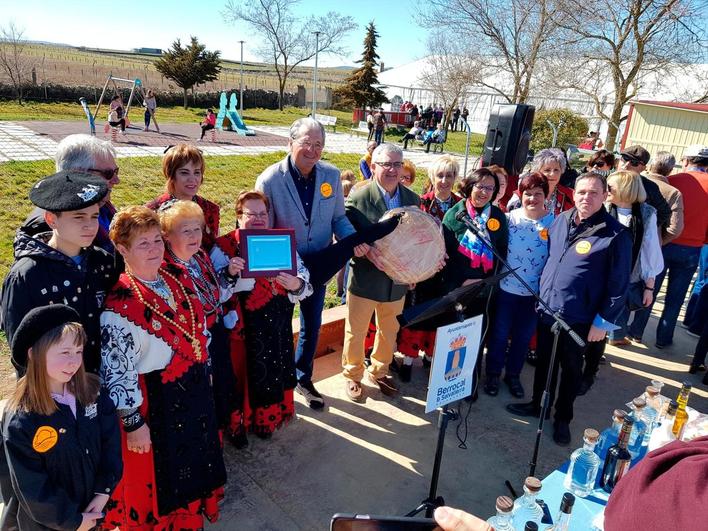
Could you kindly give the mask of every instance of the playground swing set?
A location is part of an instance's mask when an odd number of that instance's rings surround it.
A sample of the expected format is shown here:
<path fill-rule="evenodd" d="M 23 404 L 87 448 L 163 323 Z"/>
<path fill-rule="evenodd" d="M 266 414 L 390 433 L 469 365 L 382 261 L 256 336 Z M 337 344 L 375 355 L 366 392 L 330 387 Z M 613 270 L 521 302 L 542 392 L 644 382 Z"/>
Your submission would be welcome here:
<path fill-rule="evenodd" d="M 140 79 L 126 79 L 115 77 L 110 73 L 105 83 L 95 109 L 92 113 L 85 98 L 80 98 L 80 102 L 88 120 L 91 134 L 95 136 L 96 132 L 95 124 L 98 114 L 110 85 L 113 87 L 113 95 L 120 95 L 119 83 L 130 88 L 130 92 L 127 103 L 122 117 L 125 121 L 126 129 L 131 124 L 128 116 L 135 97 L 140 100 L 140 105 L 143 106 L 146 98 L 146 93 L 144 88 Z M 111 132 L 112 140 L 116 141 L 117 127 L 112 127 L 107 120 L 104 126 L 104 133 Z M 151 118 L 155 126 L 159 129 L 155 116 L 153 114 Z"/>
<path fill-rule="evenodd" d="M 115 77 L 110 72 L 105 83 L 95 109 L 92 114 L 87 101 L 83 96 L 79 100 L 89 122 L 90 134 L 95 136 L 96 132 L 95 124 L 98 113 L 104 101 L 109 85 L 113 86 L 113 95 L 120 95 L 118 83 L 129 86 L 130 92 L 122 117 L 125 121 L 125 128 L 129 127 L 130 123 L 128 116 L 134 97 L 140 100 L 140 105 L 145 107 L 146 92 L 140 79 L 126 79 Z M 238 99 L 235 93 L 231 93 L 227 101 L 226 91 L 220 94 L 220 103 L 215 128 L 221 131 L 225 130 L 223 121 L 227 117 L 230 123 L 229 129 L 242 136 L 254 136 L 256 132 L 246 126 L 237 110 L 238 104 Z M 104 126 L 104 133 L 111 132 L 112 141 L 116 141 L 118 128 L 111 126 L 107 120 Z M 159 133 L 159 127 L 153 113 L 151 118 Z M 212 141 L 216 140 L 212 131 Z"/>

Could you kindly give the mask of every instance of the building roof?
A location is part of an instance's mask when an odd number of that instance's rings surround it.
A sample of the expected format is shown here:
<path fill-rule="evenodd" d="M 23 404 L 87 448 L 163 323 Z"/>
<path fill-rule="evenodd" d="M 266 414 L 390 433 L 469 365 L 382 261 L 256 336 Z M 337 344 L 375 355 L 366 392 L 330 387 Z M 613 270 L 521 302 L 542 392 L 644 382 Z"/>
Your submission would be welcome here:
<path fill-rule="evenodd" d="M 708 112 L 708 104 L 692 103 L 668 102 L 662 101 L 638 100 L 634 103 L 664 107 L 675 108 L 679 109 L 696 111 L 703 112 Z"/>

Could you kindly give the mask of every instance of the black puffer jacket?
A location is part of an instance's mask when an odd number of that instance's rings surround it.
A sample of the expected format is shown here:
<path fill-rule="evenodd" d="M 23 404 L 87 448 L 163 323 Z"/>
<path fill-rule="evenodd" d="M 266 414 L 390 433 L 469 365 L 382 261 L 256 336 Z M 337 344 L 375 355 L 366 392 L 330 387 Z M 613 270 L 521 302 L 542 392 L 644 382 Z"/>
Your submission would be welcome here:
<path fill-rule="evenodd" d="M 0 324 L 10 344 L 21 321 L 28 311 L 36 307 L 57 303 L 64 303 L 76 309 L 80 316 L 88 337 L 88 342 L 84 350 L 84 363 L 87 371 L 97 373 L 100 366 L 100 326 L 99 319 L 106 294 L 118 278 L 113 256 L 98 247 L 85 248 L 81 254 L 82 259 L 79 265 L 71 258 L 47 245 L 51 232 L 30 236 L 21 230 L 17 233 L 14 243 L 15 261 L 3 283 L 0 301 Z"/>

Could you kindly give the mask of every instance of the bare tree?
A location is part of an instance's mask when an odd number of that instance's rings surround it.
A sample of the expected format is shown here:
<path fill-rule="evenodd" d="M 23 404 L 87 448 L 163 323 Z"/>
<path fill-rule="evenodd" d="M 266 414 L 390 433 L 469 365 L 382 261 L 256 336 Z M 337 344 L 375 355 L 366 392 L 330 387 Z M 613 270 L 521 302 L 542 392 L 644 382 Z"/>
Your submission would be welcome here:
<path fill-rule="evenodd" d="M 554 0 L 429 0 L 420 20 L 427 26 L 429 20 L 454 20 L 456 35 L 461 36 L 468 46 L 469 54 L 477 64 L 479 76 L 478 84 L 490 89 L 504 97 L 510 103 L 524 103 L 529 97 L 537 63 L 544 54 L 554 36 L 558 11 Z"/>
<path fill-rule="evenodd" d="M 341 43 L 345 35 L 356 27 L 353 17 L 339 15 L 335 12 L 329 12 L 319 17 L 311 16 L 304 20 L 296 17 L 291 10 L 299 0 L 258 0 L 254 1 L 228 0 L 223 15 L 227 22 L 244 21 L 266 40 L 258 53 L 267 61 L 273 62 L 279 82 L 279 108 L 283 110 L 283 97 L 288 77 L 296 67 L 313 58 L 316 53 L 342 54 L 345 50 Z M 314 32 L 319 32 L 319 43 L 317 47 Z"/>
<path fill-rule="evenodd" d="M 427 49 L 434 51 L 434 55 L 428 56 L 419 77 L 426 87 L 432 89 L 436 100 L 446 109 L 443 123 L 447 124 L 454 109 L 470 87 L 475 84 L 479 84 L 482 80 L 478 73 L 484 68 L 466 50 L 458 41 L 450 39 L 448 34 L 444 30 L 435 32 L 427 38 Z"/>
<path fill-rule="evenodd" d="M 623 108 L 649 80 L 666 76 L 672 69 L 676 71 L 676 63 L 688 63 L 699 58 L 703 50 L 706 29 L 704 20 L 706 0 L 564 0 L 564 14 L 558 19 L 565 38 L 564 55 L 573 64 L 557 70 L 557 85 L 561 88 L 566 87 L 584 93 L 594 101 L 597 115 L 610 123 L 606 144 L 607 149 L 613 149 L 621 122 L 627 118 L 623 114 Z"/>
<path fill-rule="evenodd" d="M 7 25 L 0 28 L 0 69 L 6 74 L 14 88 L 17 100 L 21 105 L 23 100 L 23 86 L 26 81 L 29 68 L 29 62 L 24 52 L 26 42 L 23 38 L 24 30 L 19 28 L 11 21 Z"/>

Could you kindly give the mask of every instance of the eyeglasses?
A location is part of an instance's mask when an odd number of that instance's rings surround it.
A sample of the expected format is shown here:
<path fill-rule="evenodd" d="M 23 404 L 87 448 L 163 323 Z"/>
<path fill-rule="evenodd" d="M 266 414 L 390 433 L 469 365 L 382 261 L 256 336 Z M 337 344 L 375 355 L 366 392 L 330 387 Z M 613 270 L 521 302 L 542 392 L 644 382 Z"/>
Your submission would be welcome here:
<path fill-rule="evenodd" d="M 484 186 L 477 183 L 473 185 L 475 189 L 489 193 L 493 193 L 496 187 L 492 186 Z"/>
<path fill-rule="evenodd" d="M 117 168 L 103 170 L 99 169 L 92 168 L 87 171 L 98 173 L 108 181 L 112 180 L 113 178 L 118 176 L 119 170 L 118 166 Z"/>
<path fill-rule="evenodd" d="M 393 168 L 398 169 L 402 168 L 404 163 L 400 162 L 376 162 L 374 163 L 380 166 L 381 166 L 387 170 L 389 170 Z"/>
<path fill-rule="evenodd" d="M 264 219 L 268 217 L 268 213 L 266 212 L 257 213 L 255 212 L 243 211 L 242 214 L 249 218 L 256 219 Z"/>
<path fill-rule="evenodd" d="M 324 145 L 318 142 L 313 144 L 313 143 L 307 140 L 297 140 L 296 142 L 302 147 L 306 149 L 311 150 L 313 149 L 317 151 L 321 151 L 323 149 Z"/>
<path fill-rule="evenodd" d="M 606 166 L 610 166 L 606 162 L 600 161 L 593 163 L 591 167 L 594 168 L 601 168 Z"/>

